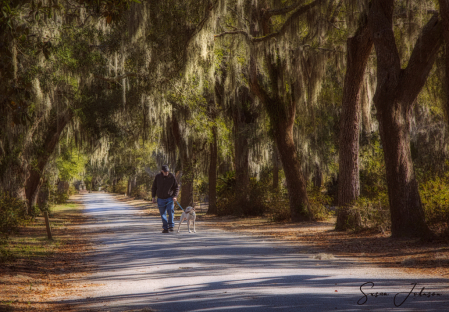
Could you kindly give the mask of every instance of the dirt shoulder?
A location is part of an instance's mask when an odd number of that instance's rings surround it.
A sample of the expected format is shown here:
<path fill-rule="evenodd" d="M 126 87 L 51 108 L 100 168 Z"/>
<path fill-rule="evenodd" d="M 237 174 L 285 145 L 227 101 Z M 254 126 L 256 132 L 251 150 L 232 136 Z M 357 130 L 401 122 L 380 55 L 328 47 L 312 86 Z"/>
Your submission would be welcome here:
<path fill-rule="evenodd" d="M 6 246 L 2 246 L 4 252 L 7 257 L 6 261 L 0 264 L 0 311 L 63 311 L 68 309 L 58 302 L 54 299 L 63 295 L 77 296 L 81 288 L 89 285 L 79 285 L 75 287 L 69 280 L 88 274 L 90 268 L 88 264 L 83 262 L 83 258 L 91 246 L 87 237 L 78 226 L 89 221 L 82 213 L 81 195 L 72 196 L 68 204 L 56 206 L 50 217 L 53 240 L 49 241 L 46 237 L 46 231 L 43 217 L 38 217 L 32 222 L 20 227 L 17 233 L 11 236 Z"/>
<path fill-rule="evenodd" d="M 204 226 L 269 238 L 287 242 L 301 244 L 335 256 L 340 256 L 356 258 L 358 261 L 373 264 L 378 266 L 398 268 L 409 273 L 437 276 L 445 278 L 449 278 L 449 245 L 447 240 L 437 240 L 429 242 L 425 242 L 418 240 L 407 239 L 399 240 L 390 238 L 391 233 L 387 232 L 383 234 L 375 231 L 365 231 L 356 233 L 350 232 L 338 232 L 334 230 L 335 218 L 331 218 L 327 221 L 295 223 L 287 222 L 274 222 L 265 217 L 239 218 L 231 216 L 221 217 L 209 216 L 199 212 L 196 219 Z M 141 213 L 154 216 L 159 216 L 159 212 L 155 205 L 148 201 L 128 198 L 123 195 L 115 195 L 118 200 L 123 201 L 141 209 Z M 179 221 L 180 210 L 176 208 L 175 219 Z"/>

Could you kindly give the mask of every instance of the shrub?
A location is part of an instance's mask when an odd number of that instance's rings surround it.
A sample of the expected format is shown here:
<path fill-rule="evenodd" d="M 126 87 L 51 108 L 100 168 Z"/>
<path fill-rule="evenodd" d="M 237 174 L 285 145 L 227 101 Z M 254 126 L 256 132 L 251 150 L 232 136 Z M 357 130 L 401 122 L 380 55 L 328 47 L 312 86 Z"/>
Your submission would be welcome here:
<path fill-rule="evenodd" d="M 391 221 L 389 205 L 388 196 L 387 192 L 382 192 L 371 198 L 361 197 L 357 200 L 352 208 L 360 213 L 363 228 L 373 228 L 383 232 L 391 228 Z"/>
<path fill-rule="evenodd" d="M 140 198 L 140 199 L 149 200 L 151 199 L 151 190 L 147 190 L 149 189 L 144 185 L 140 185 L 138 186 L 132 190 L 131 195 L 131 197 Z"/>
<path fill-rule="evenodd" d="M 288 221 L 291 219 L 291 215 L 288 197 L 286 193 L 285 189 L 281 188 L 276 192 L 272 192 L 269 201 L 270 205 L 269 206 L 270 220 L 277 222 Z"/>
<path fill-rule="evenodd" d="M 269 190 L 267 186 L 253 178 L 250 179 L 250 183 L 248 193 L 246 194 L 247 198 L 242 199 L 242 193 L 236 189 L 235 172 L 227 172 L 224 177 L 219 178 L 217 188 L 217 195 L 218 199 L 217 204 L 218 215 L 230 215 L 230 214 L 246 216 L 253 215 L 263 215 L 268 209 L 267 195 L 269 194 Z"/>
<path fill-rule="evenodd" d="M 122 194 L 126 194 L 127 188 L 127 179 L 121 179 L 121 180 L 117 182 L 115 186 L 112 188 L 114 193 Z"/>
<path fill-rule="evenodd" d="M 323 188 L 311 187 L 307 190 L 310 208 L 316 220 L 325 220 L 333 214 L 327 207 L 330 206 L 333 200 L 331 196 L 325 194 L 325 189 Z"/>
<path fill-rule="evenodd" d="M 7 238 L 10 233 L 18 226 L 20 222 L 25 216 L 25 202 L 14 197 L 12 197 L 7 193 L 0 193 L 0 238 Z"/>
<path fill-rule="evenodd" d="M 449 176 L 444 176 L 442 177 L 438 177 L 430 178 L 420 184 L 420 193 L 423 206 L 427 222 L 431 225 L 442 225 L 446 228 L 449 223 Z"/>
<path fill-rule="evenodd" d="M 67 193 L 63 192 L 62 192 L 57 191 L 52 194 L 51 199 L 52 203 L 57 204 L 62 204 L 66 203 L 69 198 L 69 196 Z"/>
<path fill-rule="evenodd" d="M 360 167 L 360 196 L 373 199 L 379 196 L 379 194 L 387 192 L 386 171 L 385 171 L 383 150 L 380 144 L 380 140 L 378 136 L 373 136 L 371 139 L 371 144 L 361 148 Z"/>
<path fill-rule="evenodd" d="M 70 184 L 68 191 L 68 195 L 70 196 L 71 195 L 77 194 L 78 192 L 75 187 L 75 185 L 71 184 Z"/>
<path fill-rule="evenodd" d="M 326 206 L 330 205 L 332 201 L 332 197 L 325 194 L 325 188 L 320 189 L 320 188 L 311 187 L 307 190 L 310 208 L 316 220 L 324 220 L 330 217 L 332 213 Z M 288 198 L 287 190 L 285 188 L 281 188 L 278 192 L 272 194 L 270 202 L 271 220 L 274 221 L 289 221 L 291 218 L 290 204 Z"/>

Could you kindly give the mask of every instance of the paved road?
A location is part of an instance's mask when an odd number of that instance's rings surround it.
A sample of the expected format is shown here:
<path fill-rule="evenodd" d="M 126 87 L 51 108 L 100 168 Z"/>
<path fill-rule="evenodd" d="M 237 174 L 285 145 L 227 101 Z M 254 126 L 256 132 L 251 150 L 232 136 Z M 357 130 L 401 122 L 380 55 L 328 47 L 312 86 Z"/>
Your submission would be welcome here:
<path fill-rule="evenodd" d="M 81 311 L 124 311 L 151 308 L 157 311 L 352 311 L 449 311 L 449 280 L 406 275 L 392 269 L 380 269 L 358 264 L 349 259 L 318 260 L 309 248 L 213 229 L 197 223 L 197 234 L 187 234 L 185 226 L 181 233 L 161 234 L 161 219 L 138 214 L 137 208 L 115 201 L 112 196 L 102 193 L 96 193 L 83 196 L 87 214 L 94 217 L 95 222 L 86 225 L 87 230 L 100 234 L 95 235 L 96 249 L 89 259 L 97 265 L 95 273 L 86 277 L 86 282 L 100 285 L 90 289 L 84 299 L 67 299 L 63 302 L 72 304 Z M 362 289 L 365 293 L 374 292 L 389 293 L 385 296 L 363 297 L 359 287 L 366 282 L 374 282 L 374 287 L 367 283 Z M 412 283 L 418 283 L 414 290 L 419 295 L 406 297 L 413 287 Z M 429 290 L 442 296 L 424 296 Z M 404 303 L 399 307 L 394 307 L 395 299 L 397 304 Z"/>

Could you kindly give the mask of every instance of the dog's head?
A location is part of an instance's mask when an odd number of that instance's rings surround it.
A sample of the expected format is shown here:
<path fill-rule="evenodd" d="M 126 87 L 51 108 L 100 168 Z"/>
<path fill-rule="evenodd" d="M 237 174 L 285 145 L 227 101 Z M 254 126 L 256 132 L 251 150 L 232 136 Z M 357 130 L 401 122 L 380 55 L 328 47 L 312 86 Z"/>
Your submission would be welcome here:
<path fill-rule="evenodd" d="M 191 213 L 195 211 L 195 209 L 193 207 L 189 206 L 187 208 L 186 206 L 185 213 Z"/>

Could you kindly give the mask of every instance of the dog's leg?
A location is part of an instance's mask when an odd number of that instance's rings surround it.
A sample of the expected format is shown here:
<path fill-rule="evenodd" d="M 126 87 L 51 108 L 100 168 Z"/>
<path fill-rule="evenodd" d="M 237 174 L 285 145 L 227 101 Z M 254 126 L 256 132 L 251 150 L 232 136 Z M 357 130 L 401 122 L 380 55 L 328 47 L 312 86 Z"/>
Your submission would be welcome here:
<path fill-rule="evenodd" d="M 180 218 L 180 220 L 177 232 L 178 234 L 180 231 L 180 227 L 182 223 L 184 220 L 184 215 L 182 214 Z"/>
<path fill-rule="evenodd" d="M 193 220 L 193 232 L 196 233 L 195 224 L 196 215 Z"/>
<path fill-rule="evenodd" d="M 190 226 L 190 217 L 188 217 L 187 222 L 188 228 L 188 232 L 191 233 Z"/>

